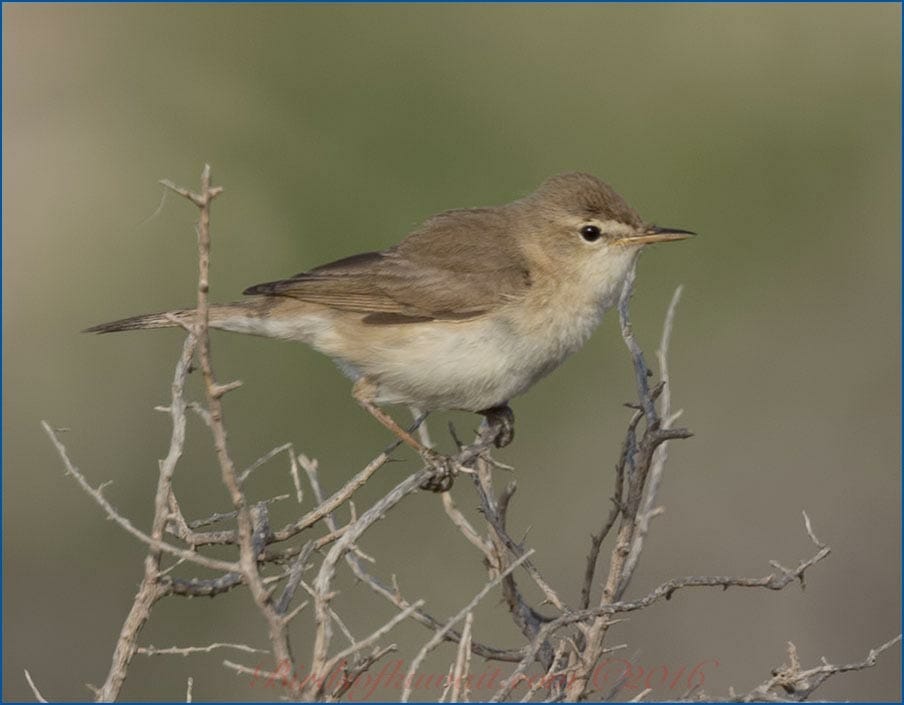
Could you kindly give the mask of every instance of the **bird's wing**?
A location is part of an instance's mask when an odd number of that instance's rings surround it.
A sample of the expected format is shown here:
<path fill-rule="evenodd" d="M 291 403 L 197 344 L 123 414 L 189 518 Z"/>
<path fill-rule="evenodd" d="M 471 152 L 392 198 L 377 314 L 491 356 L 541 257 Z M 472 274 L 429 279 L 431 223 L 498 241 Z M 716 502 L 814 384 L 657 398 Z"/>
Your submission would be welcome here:
<path fill-rule="evenodd" d="M 478 316 L 498 305 L 523 294 L 530 285 L 530 275 L 523 259 L 509 238 L 500 215 L 493 212 L 476 209 L 449 212 L 435 216 L 398 245 L 382 252 L 365 253 L 338 260 L 286 279 L 252 286 L 243 293 L 289 297 L 341 310 L 365 314 L 364 320 L 369 323 L 408 323 L 432 320 L 464 320 Z"/>

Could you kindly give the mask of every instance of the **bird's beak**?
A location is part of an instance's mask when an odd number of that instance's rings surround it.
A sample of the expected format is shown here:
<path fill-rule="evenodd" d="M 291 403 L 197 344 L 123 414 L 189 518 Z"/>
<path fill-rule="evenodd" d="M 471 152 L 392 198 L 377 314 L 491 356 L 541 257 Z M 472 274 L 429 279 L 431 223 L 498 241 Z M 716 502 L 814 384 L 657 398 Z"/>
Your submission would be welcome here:
<path fill-rule="evenodd" d="M 697 234 L 694 232 L 680 229 L 664 227 L 652 225 L 647 227 L 644 231 L 620 239 L 620 242 L 627 244 L 648 244 L 660 242 L 684 240 Z"/>

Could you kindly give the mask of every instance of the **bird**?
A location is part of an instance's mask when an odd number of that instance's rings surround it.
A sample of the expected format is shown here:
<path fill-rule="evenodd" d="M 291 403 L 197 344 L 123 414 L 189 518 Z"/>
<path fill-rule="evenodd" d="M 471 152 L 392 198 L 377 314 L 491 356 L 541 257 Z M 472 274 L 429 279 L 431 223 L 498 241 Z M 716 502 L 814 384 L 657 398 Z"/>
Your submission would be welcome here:
<path fill-rule="evenodd" d="M 404 404 L 426 413 L 441 410 L 459 410 L 480 413 L 499 428 L 494 444 L 501 447 L 512 441 L 515 419 L 509 403 L 558 367 L 588 340 L 605 312 L 614 306 L 641 250 L 648 244 L 689 239 L 695 232 L 648 224 L 612 187 L 589 173 L 573 172 L 547 178 L 534 192 L 505 205 L 449 210 L 430 217 L 397 244 L 383 250 L 355 254 L 285 278 L 249 286 L 241 300 L 209 307 L 209 328 L 304 343 L 330 357 L 353 382 L 353 395 L 359 404 L 402 441 L 423 454 L 432 453 L 381 408 L 385 405 Z M 90 327 L 85 332 L 103 333 L 191 325 L 197 310 L 189 308 L 131 317 Z"/>

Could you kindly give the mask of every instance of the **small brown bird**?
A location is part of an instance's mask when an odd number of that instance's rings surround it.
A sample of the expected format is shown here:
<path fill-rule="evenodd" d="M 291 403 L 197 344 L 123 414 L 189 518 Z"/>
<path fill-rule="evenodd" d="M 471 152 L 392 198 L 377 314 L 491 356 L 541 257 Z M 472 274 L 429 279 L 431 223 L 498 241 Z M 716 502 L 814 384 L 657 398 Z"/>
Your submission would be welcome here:
<path fill-rule="evenodd" d="M 552 371 L 585 343 L 605 312 L 617 302 L 621 288 L 643 245 L 685 239 L 695 233 L 647 224 L 614 190 L 591 174 L 569 173 L 550 178 L 533 193 L 512 203 L 495 207 L 452 210 L 433 216 L 398 244 L 383 251 L 358 254 L 279 280 L 246 288 L 246 300 L 210 307 L 209 326 L 222 330 L 304 342 L 332 358 L 355 383 L 353 393 L 359 403 L 402 440 L 423 453 L 426 449 L 376 405 L 405 403 L 422 411 L 457 409 L 482 413 L 501 423 L 497 446 L 511 441 L 513 416 L 507 402 Z M 87 329 L 99 333 L 175 326 L 174 320 L 193 321 L 194 308 L 128 318 Z"/>

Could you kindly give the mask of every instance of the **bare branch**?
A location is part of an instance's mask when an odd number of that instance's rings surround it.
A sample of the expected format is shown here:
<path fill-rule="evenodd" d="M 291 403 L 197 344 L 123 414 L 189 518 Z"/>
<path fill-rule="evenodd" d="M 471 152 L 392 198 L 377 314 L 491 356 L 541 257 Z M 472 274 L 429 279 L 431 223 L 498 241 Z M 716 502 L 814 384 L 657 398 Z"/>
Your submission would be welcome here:
<path fill-rule="evenodd" d="M 409 494 L 417 490 L 425 480 L 433 476 L 435 471 L 431 468 L 423 468 L 401 482 L 356 521 L 333 546 L 323 562 L 314 584 L 317 629 L 310 672 L 319 674 L 324 672 L 323 668 L 327 661 L 327 654 L 331 637 L 331 619 L 329 613 L 329 603 L 332 597 L 331 584 L 338 562 L 351 548 L 364 531 L 384 516 L 386 512 Z M 322 691 L 323 682 L 313 684 L 313 691 L 308 697 L 314 697 Z"/>
<path fill-rule="evenodd" d="M 58 452 L 68 474 L 74 477 L 83 490 L 98 503 L 110 519 L 151 548 L 214 570 L 229 571 L 238 568 L 237 564 L 207 557 L 192 551 L 178 548 L 160 540 L 156 540 L 138 529 L 115 509 L 103 495 L 100 489 L 96 489 L 91 486 L 78 468 L 69 459 L 67 450 L 54 431 L 46 421 L 42 421 L 42 426 L 50 438 Z"/>
<path fill-rule="evenodd" d="M 647 369 L 642 351 L 633 334 L 633 330 L 628 312 L 628 307 L 633 291 L 636 274 L 636 269 L 632 267 L 625 278 L 618 304 L 619 319 L 623 338 L 630 351 L 634 368 L 636 385 L 639 392 L 639 398 L 649 428 L 657 428 L 659 424 L 659 418 L 654 406 L 648 383 Z"/>
<path fill-rule="evenodd" d="M 337 702 L 355 683 L 358 678 L 378 661 L 388 654 L 396 651 L 397 647 L 394 643 L 385 647 L 374 649 L 371 654 L 361 659 L 351 668 L 346 670 L 346 676 L 338 688 L 331 694 L 330 699 Z"/>
<path fill-rule="evenodd" d="M 638 511 L 636 530 L 624 569 L 624 580 L 629 581 L 636 568 L 651 521 L 656 515 L 655 503 L 658 495 L 664 469 L 668 456 L 668 442 L 664 442 L 655 449 L 641 506 Z M 667 358 L 677 305 L 684 287 L 678 286 L 675 291 L 669 304 L 664 322 L 660 345 L 657 354 L 660 372 L 660 383 L 662 391 L 659 399 L 661 424 L 663 428 L 669 428 L 681 414 L 671 414 L 671 392 Z"/>
<path fill-rule="evenodd" d="M 594 637 L 593 630 L 612 626 L 611 615 L 641 610 L 662 599 L 669 600 L 677 590 L 699 587 L 744 587 L 763 588 L 777 591 L 796 581 L 803 585 L 805 571 L 831 554 L 831 549 L 817 541 L 809 528 L 808 532 L 818 549 L 812 557 L 800 561 L 795 569 L 785 568 L 773 561 L 772 565 L 780 570 L 780 574 L 772 573 L 760 578 L 750 578 L 726 576 L 694 576 L 672 579 L 661 584 L 642 598 L 632 601 L 604 602 L 597 608 L 567 613 L 543 625 L 536 637 L 532 641 L 518 665 L 493 696 L 492 701 L 497 702 L 506 699 L 534 659 L 548 636 L 563 626 L 593 621 L 587 638 L 588 642 Z M 584 663 L 576 671 L 569 685 L 569 693 L 574 686 L 574 680 L 583 675 L 588 663 Z M 592 662 L 588 661 L 592 670 L 602 653 L 602 649 Z M 582 662 L 587 658 L 586 645 L 581 654 Z"/>
<path fill-rule="evenodd" d="M 280 453 L 288 450 L 290 459 L 294 464 L 294 455 L 292 443 L 286 443 L 272 449 L 267 453 L 259 458 L 247 468 L 239 475 L 239 482 L 244 483 L 253 471 L 257 469 L 266 463 L 271 459 Z"/>
<path fill-rule="evenodd" d="M 222 649 L 231 649 L 241 651 L 248 653 L 269 653 L 269 651 L 261 649 L 257 649 L 244 644 L 232 643 L 221 643 L 217 642 L 201 647 L 179 647 L 175 646 L 163 648 L 158 648 L 151 645 L 147 647 L 138 647 L 135 653 L 148 656 L 171 655 L 188 656 L 199 653 L 209 653 L 215 650 Z"/>
<path fill-rule="evenodd" d="M 459 702 L 460 698 L 467 700 L 468 691 L 467 680 L 470 665 L 471 647 L 471 631 L 473 623 L 473 612 L 468 612 L 466 617 L 465 624 L 452 672 L 452 690 L 449 702 Z"/>
<path fill-rule="evenodd" d="M 364 570 L 352 555 L 346 557 L 356 577 L 363 582 L 376 593 L 401 609 L 407 608 L 410 603 L 396 590 L 392 589 Z M 471 650 L 474 654 L 486 659 L 507 662 L 519 662 L 524 654 L 525 649 L 501 649 L 472 640 Z M 412 619 L 434 631 L 442 628 L 444 624 L 424 610 L 415 610 L 411 615 Z M 446 640 L 455 643 L 460 643 L 463 635 L 451 629 L 443 636 Z"/>
<path fill-rule="evenodd" d="M 325 501 L 318 501 L 317 507 L 294 522 L 274 532 L 274 541 L 282 541 L 292 537 L 315 524 L 333 512 L 353 495 L 359 488 L 363 486 L 372 475 L 389 461 L 390 457 L 389 452 L 383 452 L 376 457 L 337 492 Z"/>
<path fill-rule="evenodd" d="M 826 680 L 840 673 L 863 670 L 875 666 L 879 657 L 886 651 L 901 641 L 903 635 L 899 634 L 877 648 L 871 649 L 865 659 L 857 662 L 834 666 L 823 657 L 821 665 L 808 669 L 802 669 L 794 643 L 788 642 L 788 653 L 789 663 L 773 671 L 773 676 L 743 695 L 732 695 L 729 701 L 734 702 L 800 702 L 808 699 Z"/>
<path fill-rule="evenodd" d="M 408 702 L 411 692 L 413 676 L 429 652 L 442 642 L 445 634 L 459 621 L 472 611 L 484 596 L 510 574 L 522 563 L 526 561 L 534 551 L 529 551 L 520 557 L 498 576 L 487 583 L 472 599 L 466 606 L 455 615 L 427 641 L 412 661 L 409 667 L 405 680 L 405 687 L 402 692 L 401 701 Z"/>
<path fill-rule="evenodd" d="M 339 652 L 328 661 L 323 671 L 326 674 L 331 672 L 334 667 L 344 659 L 374 644 L 397 625 L 409 617 L 413 612 L 424 604 L 424 600 L 419 600 L 408 608 L 394 615 L 389 621 L 366 637 Z"/>
<path fill-rule="evenodd" d="M 469 542 L 473 545 L 491 561 L 492 546 L 481 538 L 465 516 L 458 510 L 450 493 L 446 492 L 441 495 L 444 510 L 452 522 Z"/>
<path fill-rule="evenodd" d="M 24 673 L 26 680 L 34 695 L 38 702 L 43 703 L 49 702 L 45 699 L 36 686 L 28 669 L 24 669 Z"/>

